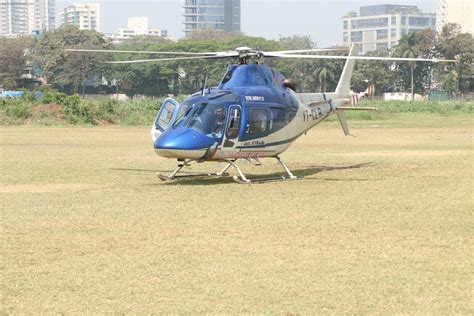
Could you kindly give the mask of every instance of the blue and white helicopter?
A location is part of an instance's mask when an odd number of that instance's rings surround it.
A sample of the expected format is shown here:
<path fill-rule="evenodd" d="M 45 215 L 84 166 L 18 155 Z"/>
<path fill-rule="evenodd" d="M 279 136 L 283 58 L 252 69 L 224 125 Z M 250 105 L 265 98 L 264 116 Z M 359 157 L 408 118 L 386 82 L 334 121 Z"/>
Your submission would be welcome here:
<path fill-rule="evenodd" d="M 221 82 L 217 87 L 205 88 L 189 97 L 181 104 L 170 98 L 165 100 L 158 114 L 151 130 L 155 151 L 159 156 L 178 160 L 178 167 L 169 175 L 157 174 L 161 180 L 166 181 L 197 177 L 226 177 L 231 167 L 237 174 L 232 178 L 239 183 L 247 183 L 298 179 L 281 159 L 280 155 L 287 150 L 294 141 L 333 114 L 337 115 L 345 135 L 350 135 L 348 124 L 345 115 L 345 111 L 375 111 L 375 108 L 356 107 L 357 100 L 368 95 L 368 91 L 357 94 L 350 90 L 351 78 L 356 60 L 419 61 L 439 62 L 447 60 L 399 58 L 371 57 L 358 56 L 358 46 L 352 45 L 348 56 L 318 55 L 300 54 L 322 51 L 321 49 L 267 52 L 241 47 L 231 52 L 197 53 L 115 51 L 77 50 L 72 51 L 100 52 L 153 53 L 159 54 L 196 55 L 183 57 L 109 62 L 115 64 L 202 59 L 237 58 L 239 63 L 229 66 Z M 260 64 L 260 60 L 264 57 L 318 59 L 347 59 L 335 92 L 296 93 L 294 81 L 286 79 L 282 74 L 275 70 Z M 260 165 L 261 158 L 274 158 L 283 168 L 286 175 L 276 178 L 248 179 L 236 162 L 242 158 Z M 220 172 L 212 173 L 178 175 L 183 168 L 194 162 L 209 162 L 226 162 L 225 166 Z"/>

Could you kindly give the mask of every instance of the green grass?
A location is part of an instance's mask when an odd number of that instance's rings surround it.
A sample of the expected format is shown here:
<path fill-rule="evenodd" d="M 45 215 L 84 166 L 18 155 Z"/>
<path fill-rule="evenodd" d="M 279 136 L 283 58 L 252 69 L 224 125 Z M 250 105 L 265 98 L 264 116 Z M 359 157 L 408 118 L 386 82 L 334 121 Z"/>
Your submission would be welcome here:
<path fill-rule="evenodd" d="M 334 121 L 318 127 L 292 145 L 282 157 L 296 174 L 305 176 L 305 180 L 241 186 L 228 179 L 162 183 L 155 176 L 155 171 L 171 171 L 176 163 L 154 155 L 148 128 L 118 128 L 114 127 L 74 128 L 0 127 L 2 220 L 1 225 L 1 312 L 20 314 L 61 313 L 175 313 L 382 314 L 472 314 L 473 250 L 473 126 L 466 123 L 459 125 L 457 115 L 430 120 L 446 125 L 414 128 L 371 128 L 387 122 L 374 120 L 364 128 L 352 128 L 358 138 L 344 137 Z M 241 166 L 251 176 L 281 172 L 274 162 L 265 160 L 263 167 Z M 218 169 L 218 165 L 210 163 L 193 166 L 189 171 Z"/>
<path fill-rule="evenodd" d="M 56 126 L 74 125 L 79 126 L 101 125 L 146 126 L 151 125 L 164 99 L 150 100 L 118 101 L 113 99 L 81 100 L 78 95 L 68 96 L 58 92 L 47 91 L 42 99 L 36 100 L 28 93 L 23 99 L 0 99 L 0 125 L 21 125 Z M 361 121 L 367 123 L 371 121 L 384 121 L 386 126 L 399 126 L 398 122 L 408 121 L 407 126 L 436 126 L 432 120 L 425 123 L 419 121 L 419 117 L 438 119 L 442 117 L 456 116 L 461 120 L 471 119 L 474 112 L 474 102 L 457 101 L 441 102 L 401 102 L 395 101 L 387 102 L 374 100 L 361 102 L 361 106 L 375 107 L 379 108 L 379 112 L 348 112 L 347 117 L 352 121 Z M 186 96 L 179 96 L 175 98 L 181 103 Z M 333 116 L 328 120 L 332 122 L 337 121 L 337 117 Z"/>

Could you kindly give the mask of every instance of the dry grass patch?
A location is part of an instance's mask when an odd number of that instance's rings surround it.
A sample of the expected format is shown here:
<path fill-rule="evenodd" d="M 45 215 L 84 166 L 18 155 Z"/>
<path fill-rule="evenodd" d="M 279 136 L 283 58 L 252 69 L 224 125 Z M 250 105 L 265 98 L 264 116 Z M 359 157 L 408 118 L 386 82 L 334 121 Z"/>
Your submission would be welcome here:
<path fill-rule="evenodd" d="M 159 181 L 153 173 L 173 169 L 174 162 L 155 157 L 147 128 L 0 128 L 2 217 L 1 242 L 2 311 L 9 313 L 102 313 L 106 312 L 225 313 L 472 313 L 473 205 L 473 168 L 472 125 L 452 128 L 366 128 L 356 130 L 357 138 L 344 138 L 340 129 L 321 127 L 297 141 L 283 157 L 296 174 L 306 177 L 301 181 L 246 186 L 228 180 L 198 180 L 167 184 Z M 266 161 L 259 169 L 242 163 L 243 169 L 253 176 L 281 171 L 272 161 Z M 194 166 L 190 172 L 218 168 L 214 163 Z"/>

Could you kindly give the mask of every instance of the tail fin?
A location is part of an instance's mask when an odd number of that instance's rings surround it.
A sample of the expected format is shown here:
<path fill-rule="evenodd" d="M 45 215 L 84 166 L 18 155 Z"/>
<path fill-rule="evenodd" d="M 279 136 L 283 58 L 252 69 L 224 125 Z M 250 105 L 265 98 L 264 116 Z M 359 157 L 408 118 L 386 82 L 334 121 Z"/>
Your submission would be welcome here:
<path fill-rule="evenodd" d="M 346 63 L 345 65 L 340 79 L 335 92 L 338 96 L 343 97 L 349 97 L 350 95 L 350 85 L 353 71 L 355 64 L 355 60 L 353 59 L 347 59 Z M 349 56 L 353 56 L 357 55 L 359 50 L 357 44 L 353 44 L 350 50 L 349 55 Z"/>

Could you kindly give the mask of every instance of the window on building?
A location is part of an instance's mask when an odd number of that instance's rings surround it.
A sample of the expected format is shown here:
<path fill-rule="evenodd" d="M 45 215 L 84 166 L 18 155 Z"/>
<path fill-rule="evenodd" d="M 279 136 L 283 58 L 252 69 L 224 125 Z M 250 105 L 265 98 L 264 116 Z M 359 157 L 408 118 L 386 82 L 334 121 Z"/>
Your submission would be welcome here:
<path fill-rule="evenodd" d="M 388 37 L 388 30 L 386 29 L 382 29 L 384 30 L 377 30 L 377 40 L 381 40 L 389 38 Z"/>
<path fill-rule="evenodd" d="M 363 33 L 360 31 L 356 31 L 358 32 L 351 32 L 351 41 L 354 42 L 362 42 L 363 38 Z"/>
<path fill-rule="evenodd" d="M 388 43 L 377 43 L 376 48 L 378 50 L 388 50 Z"/>
<path fill-rule="evenodd" d="M 351 27 L 354 29 L 369 28 L 384 27 L 388 26 L 388 18 L 367 18 L 369 19 L 353 20 L 351 23 Z"/>
<path fill-rule="evenodd" d="M 430 25 L 430 18 L 426 17 L 409 17 L 409 24 L 410 26 L 414 26 L 429 27 Z"/>

